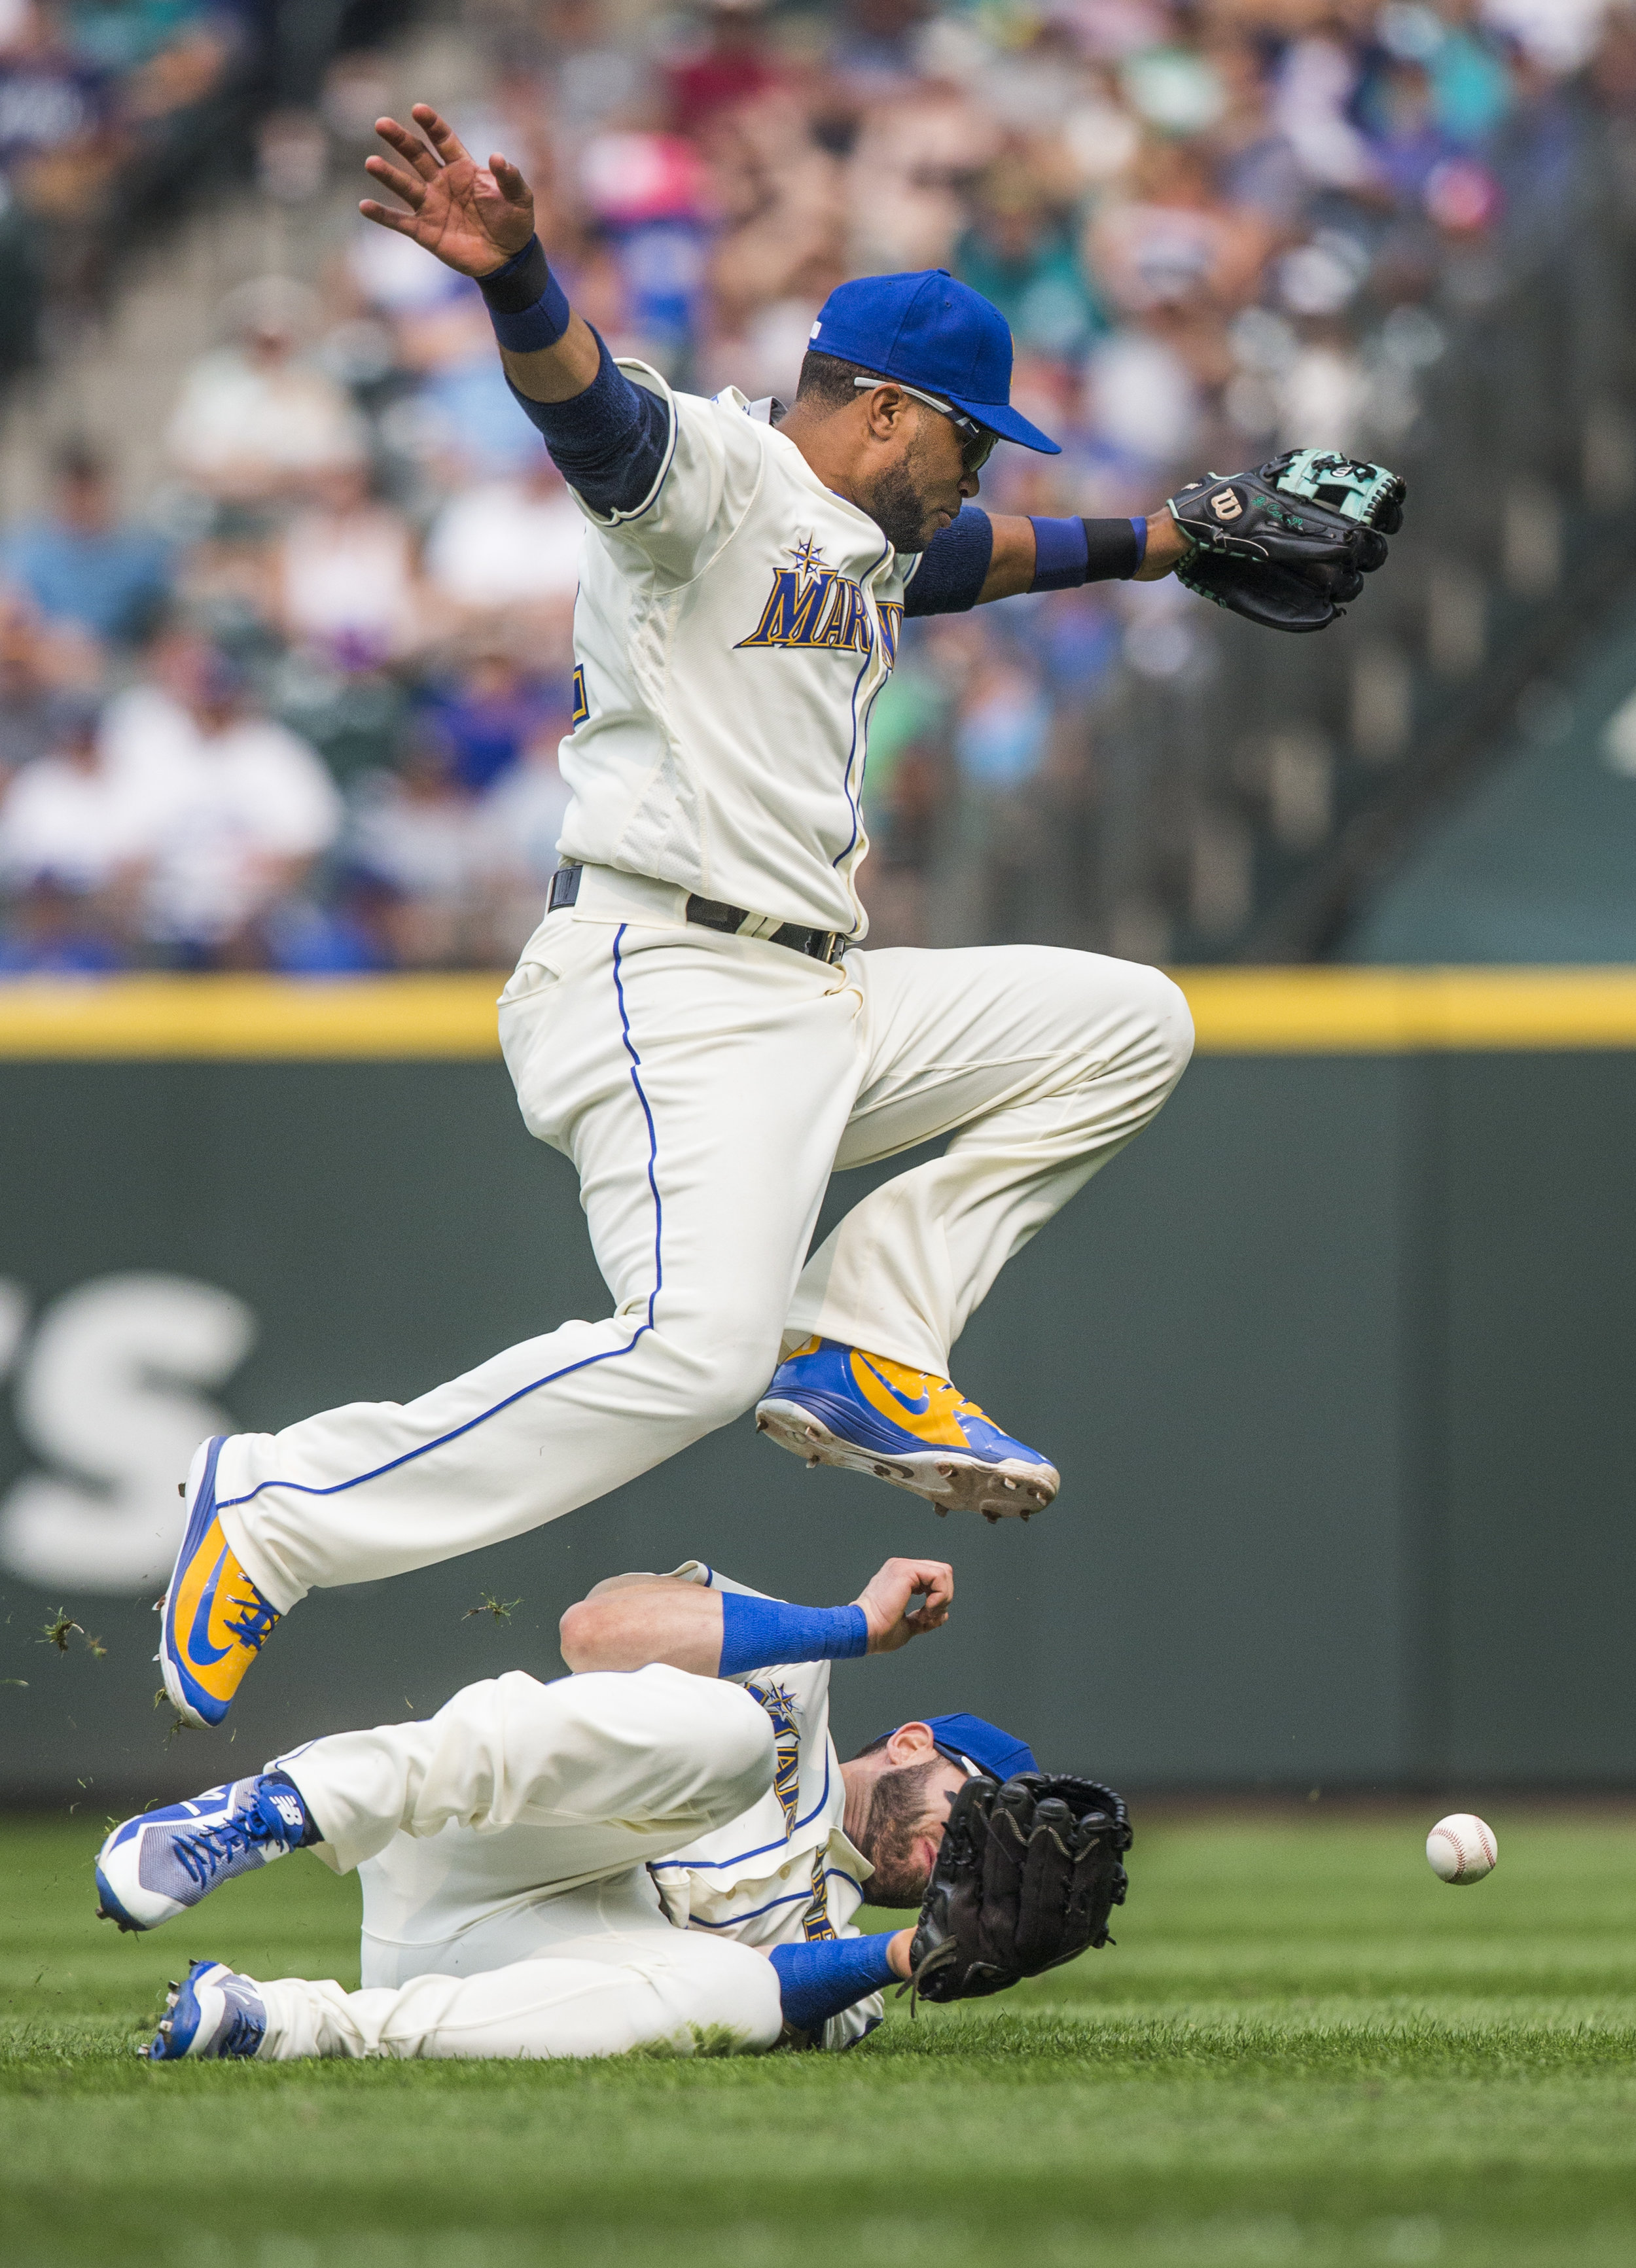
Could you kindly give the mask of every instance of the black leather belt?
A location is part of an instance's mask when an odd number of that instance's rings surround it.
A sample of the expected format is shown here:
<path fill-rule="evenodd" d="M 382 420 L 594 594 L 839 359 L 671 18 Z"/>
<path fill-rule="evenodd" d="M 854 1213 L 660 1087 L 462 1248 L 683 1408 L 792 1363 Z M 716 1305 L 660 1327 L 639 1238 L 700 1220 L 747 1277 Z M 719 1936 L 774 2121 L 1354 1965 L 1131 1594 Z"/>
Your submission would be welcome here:
<path fill-rule="evenodd" d="M 769 930 L 762 926 L 764 917 L 734 906 L 694 895 L 688 897 L 684 913 L 689 923 L 724 933 L 757 936 L 825 964 L 834 962 L 848 942 L 844 935 L 788 923 Z M 583 865 L 572 865 L 559 867 L 552 876 L 548 895 L 547 913 L 576 904 Z"/>

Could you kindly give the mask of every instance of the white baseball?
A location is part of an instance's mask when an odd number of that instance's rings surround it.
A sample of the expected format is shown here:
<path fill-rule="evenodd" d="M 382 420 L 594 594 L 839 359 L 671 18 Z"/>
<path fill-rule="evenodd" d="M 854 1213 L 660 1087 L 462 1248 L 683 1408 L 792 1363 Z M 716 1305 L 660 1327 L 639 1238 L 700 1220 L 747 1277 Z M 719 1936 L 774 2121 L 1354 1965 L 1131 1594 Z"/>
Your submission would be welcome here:
<path fill-rule="evenodd" d="M 1485 1878 L 1497 1865 L 1498 1849 L 1495 1834 L 1484 1820 L 1471 1814 L 1454 1814 L 1443 1818 L 1430 1830 L 1426 1845 L 1428 1863 L 1441 1881 L 1455 1886 L 1470 1885 Z"/>

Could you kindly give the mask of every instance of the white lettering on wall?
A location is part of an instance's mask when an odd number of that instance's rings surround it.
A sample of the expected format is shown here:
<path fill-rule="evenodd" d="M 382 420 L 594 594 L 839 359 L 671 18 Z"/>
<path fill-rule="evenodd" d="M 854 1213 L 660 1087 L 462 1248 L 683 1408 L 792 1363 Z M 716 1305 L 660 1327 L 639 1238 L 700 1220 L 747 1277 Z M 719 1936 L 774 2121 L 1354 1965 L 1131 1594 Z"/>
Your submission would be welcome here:
<path fill-rule="evenodd" d="M 45 1587 L 127 1593 L 163 1587 L 180 1539 L 184 1508 L 177 1488 L 201 1440 L 237 1428 L 221 1407 L 192 1389 L 222 1384 L 245 1358 L 256 1336 L 255 1316 L 244 1302 L 219 1287 L 179 1276 L 133 1272 L 100 1277 L 63 1296 L 48 1309 L 23 1354 L 16 1395 L 18 1426 L 31 1447 L 58 1471 L 29 1473 L 18 1481 L 0 1505 L 0 1562 L 12 1572 Z M 19 1286 L 0 1283 L 0 1357 L 15 1357 L 27 1305 Z"/>

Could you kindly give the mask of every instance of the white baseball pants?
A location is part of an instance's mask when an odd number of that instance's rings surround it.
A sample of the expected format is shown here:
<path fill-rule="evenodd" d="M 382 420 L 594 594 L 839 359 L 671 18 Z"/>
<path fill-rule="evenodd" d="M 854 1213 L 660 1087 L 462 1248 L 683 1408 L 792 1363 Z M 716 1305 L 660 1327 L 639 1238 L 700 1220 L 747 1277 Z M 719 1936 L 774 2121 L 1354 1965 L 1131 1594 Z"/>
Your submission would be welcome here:
<path fill-rule="evenodd" d="M 763 1955 L 736 1942 L 678 1930 L 667 1920 L 644 1864 L 740 1815 L 770 1787 L 775 1763 L 770 1719 L 741 1688 L 656 1666 L 626 1676 L 593 1673 L 542 1684 L 519 1672 L 464 1688 L 431 1719 L 323 1738 L 281 1760 L 325 1836 L 316 1852 L 339 1871 L 358 1867 L 364 1888 L 363 1991 L 292 1977 L 262 1984 L 269 2022 L 262 2058 L 602 2056 L 645 2046 L 770 2048 L 783 2026 L 777 1976 Z"/>
<path fill-rule="evenodd" d="M 815 1333 L 943 1375 L 951 1347 L 1006 1261 L 1157 1113 L 1189 1060 L 1191 1024 L 1181 991 L 1155 968 L 1042 946 L 854 952 L 828 968 L 775 944 L 686 925 L 680 890 L 587 868 L 577 907 L 549 916 L 528 945 L 499 1005 L 501 1042 L 529 1130 L 573 1160 L 597 1262 L 615 1304 L 606 1320 L 568 1322 L 407 1403 L 351 1403 L 267 1435 L 236 1435 L 221 1450 L 217 1497 L 227 1540 L 272 1605 L 285 1611 L 310 1588 L 385 1577 L 485 1546 L 548 1522 L 621 1484 L 741 1413 L 763 1391 L 783 1347 Z M 867 1195 L 810 1259 L 807 1251 L 829 1174 L 947 1135 L 947 1152 Z"/>

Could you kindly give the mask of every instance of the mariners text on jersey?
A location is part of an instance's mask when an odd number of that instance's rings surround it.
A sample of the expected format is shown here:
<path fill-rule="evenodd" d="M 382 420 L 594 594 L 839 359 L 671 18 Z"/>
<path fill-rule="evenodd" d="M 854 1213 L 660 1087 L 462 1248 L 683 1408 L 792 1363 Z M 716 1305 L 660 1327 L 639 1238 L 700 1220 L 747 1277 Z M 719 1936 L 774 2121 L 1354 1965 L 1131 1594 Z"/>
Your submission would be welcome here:
<path fill-rule="evenodd" d="M 712 401 L 671 392 L 661 377 L 639 363 L 623 363 L 627 377 L 666 402 L 671 421 L 667 453 L 648 495 L 630 510 L 601 515 L 580 501 L 591 529 L 575 619 L 577 725 L 560 758 L 573 799 L 559 843 L 560 857 L 650 876 L 767 916 L 861 937 L 866 925 L 855 880 L 868 844 L 860 810 L 869 711 L 895 663 L 906 583 L 920 563 L 900 558 L 862 509 L 823 486 L 800 451 L 730 388 Z"/>
<path fill-rule="evenodd" d="M 822 556 L 809 536 L 792 551 L 796 566 L 775 571 L 770 592 L 755 630 L 740 643 L 740 649 L 822 647 L 868 654 L 874 630 L 860 584 L 822 564 Z M 878 610 L 888 673 L 895 663 L 903 606 L 883 601 Z"/>

